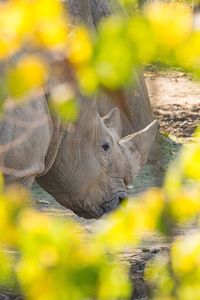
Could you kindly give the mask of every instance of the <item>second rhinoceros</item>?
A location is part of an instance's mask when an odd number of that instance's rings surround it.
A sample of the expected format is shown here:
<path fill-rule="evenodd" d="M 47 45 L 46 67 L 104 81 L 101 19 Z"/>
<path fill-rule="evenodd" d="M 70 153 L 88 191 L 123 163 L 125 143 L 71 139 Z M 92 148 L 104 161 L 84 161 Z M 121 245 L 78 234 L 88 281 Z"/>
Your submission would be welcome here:
<path fill-rule="evenodd" d="M 87 100 L 82 106 L 80 115 L 76 123 L 64 124 L 50 112 L 48 102 L 42 93 L 35 99 L 17 107 L 8 108 L 6 113 L 0 124 L 0 167 L 4 175 L 7 184 L 14 182 L 30 187 L 35 180 L 60 203 L 80 216 L 87 218 L 98 218 L 104 214 L 116 208 L 127 195 L 127 186 L 136 176 L 144 164 L 157 132 L 157 121 L 153 122 L 143 130 L 121 139 L 122 128 L 119 111 L 116 107 L 107 115 L 102 118 L 98 114 L 95 102 L 88 103 Z"/>

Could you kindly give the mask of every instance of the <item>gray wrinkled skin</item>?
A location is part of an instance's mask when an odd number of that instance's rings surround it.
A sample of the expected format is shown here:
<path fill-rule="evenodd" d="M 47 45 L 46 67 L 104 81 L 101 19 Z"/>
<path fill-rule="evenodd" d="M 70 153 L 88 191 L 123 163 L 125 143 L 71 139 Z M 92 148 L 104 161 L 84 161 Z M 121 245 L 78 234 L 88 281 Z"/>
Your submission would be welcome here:
<path fill-rule="evenodd" d="M 136 176 L 146 160 L 157 131 L 157 120 L 141 131 L 121 139 L 122 129 L 119 111 L 116 107 L 105 118 L 100 118 L 94 102 L 82 104 L 79 118 L 75 124 L 63 124 L 56 118 L 51 115 L 45 98 L 42 94 L 22 106 L 9 108 L 0 124 L 0 167 L 3 172 L 7 184 L 14 182 L 30 187 L 34 179 L 62 205 L 72 210 L 77 214 L 86 218 L 98 218 L 104 214 L 118 207 L 120 203 L 126 196 L 126 187 Z"/>

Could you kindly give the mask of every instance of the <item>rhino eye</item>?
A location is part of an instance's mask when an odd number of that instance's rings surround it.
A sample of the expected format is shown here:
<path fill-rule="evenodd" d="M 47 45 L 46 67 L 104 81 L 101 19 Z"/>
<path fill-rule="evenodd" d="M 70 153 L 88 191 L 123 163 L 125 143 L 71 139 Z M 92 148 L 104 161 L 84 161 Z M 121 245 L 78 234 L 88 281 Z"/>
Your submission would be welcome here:
<path fill-rule="evenodd" d="M 100 146 L 102 147 L 104 151 L 108 151 L 110 148 L 110 146 L 108 142 L 105 143 Z"/>

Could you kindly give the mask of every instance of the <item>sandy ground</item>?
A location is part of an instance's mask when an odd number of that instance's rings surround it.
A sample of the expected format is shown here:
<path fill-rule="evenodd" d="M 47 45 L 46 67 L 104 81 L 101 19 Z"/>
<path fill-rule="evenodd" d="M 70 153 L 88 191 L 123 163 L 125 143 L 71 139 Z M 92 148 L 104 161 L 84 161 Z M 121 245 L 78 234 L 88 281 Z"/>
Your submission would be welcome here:
<path fill-rule="evenodd" d="M 192 106 L 200 104 L 200 82 L 193 80 L 187 75 L 184 73 L 176 71 L 172 71 L 168 72 L 146 72 L 145 77 L 152 105 L 164 105 L 171 104 L 188 105 L 188 104 Z"/>
<path fill-rule="evenodd" d="M 160 123 L 160 129 L 163 133 L 172 135 L 176 137 L 186 138 L 190 138 L 194 131 L 197 126 L 200 125 L 200 82 L 196 81 L 192 81 L 190 77 L 181 72 L 173 71 L 170 72 L 160 73 L 147 72 L 145 76 L 151 102 L 154 110 L 154 114 L 155 118 L 159 119 Z"/>

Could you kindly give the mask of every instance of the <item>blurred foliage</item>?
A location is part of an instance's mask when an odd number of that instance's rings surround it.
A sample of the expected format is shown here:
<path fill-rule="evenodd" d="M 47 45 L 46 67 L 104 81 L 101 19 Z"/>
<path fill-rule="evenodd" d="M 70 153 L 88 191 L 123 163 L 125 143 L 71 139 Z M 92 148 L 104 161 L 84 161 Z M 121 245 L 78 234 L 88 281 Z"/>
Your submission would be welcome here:
<path fill-rule="evenodd" d="M 83 25 L 72 26 L 70 18 L 60 2 L 55 0 L 30 1 L 26 0 L 0 2 L 0 58 L 6 62 L 5 73 L 5 85 L 10 96 L 17 98 L 23 98 L 30 91 L 42 85 L 54 75 L 54 63 L 59 63 L 59 72 L 63 74 L 73 74 L 68 80 L 72 87 L 77 86 L 86 94 L 96 93 L 99 88 L 118 89 L 126 85 L 133 84 L 133 73 L 146 64 L 158 62 L 183 69 L 192 72 L 195 76 L 199 76 L 200 30 L 196 25 L 190 5 L 186 5 L 180 2 L 153 2 L 148 4 L 139 12 L 131 13 L 127 16 L 119 13 L 101 21 L 97 29 L 97 33 L 92 32 Z M 135 1 L 120 1 L 125 6 L 135 5 Z M 68 96 L 66 96 L 66 106 L 70 106 L 67 102 Z"/>
<path fill-rule="evenodd" d="M 32 89 L 39 87 L 44 83 L 47 75 L 47 68 L 45 64 L 39 57 L 29 55 L 25 56 L 25 55 L 20 59 L 18 60 L 16 65 L 15 68 L 10 67 L 7 72 L 5 79 L 6 86 L 12 96 L 16 98 L 17 100 L 21 100 L 22 96 Z"/>
<path fill-rule="evenodd" d="M 86 299 L 90 298 L 107 299 L 126 298 L 130 289 L 129 283 L 127 279 L 127 268 L 115 258 L 111 259 L 107 256 L 106 252 L 98 248 L 91 242 L 89 237 L 78 224 L 70 220 L 64 222 L 35 211 L 28 206 L 28 202 L 29 196 L 26 191 L 18 187 L 12 187 L 5 189 L 2 186 L 0 197 L 0 215 L 1 219 L 0 226 L 0 281 L 9 285 L 9 279 L 12 283 L 14 276 L 27 299 Z M 20 254 L 17 258 L 17 253 Z"/>
<path fill-rule="evenodd" d="M 200 212 L 200 174 L 194 156 L 199 155 L 200 143 L 200 134 L 197 134 L 195 141 L 183 148 L 178 158 L 171 165 L 166 175 L 165 183 L 162 189 L 155 188 L 134 199 L 116 211 L 105 217 L 100 226 L 91 234 L 87 233 L 81 226 L 71 220 L 60 220 L 29 208 L 30 196 L 23 188 L 13 187 L 5 188 L 1 179 L 0 206 L 0 281 L 8 286 L 14 279 L 27 299 L 128 299 L 131 289 L 128 277 L 128 266 L 121 262 L 115 253 L 121 251 L 128 246 L 138 245 L 152 233 L 158 233 L 170 237 L 174 230 L 189 221 L 199 218 Z M 199 299 L 199 263 L 200 237 L 198 232 L 189 236 L 174 238 L 168 258 L 161 258 L 153 263 L 147 270 L 146 278 L 153 284 L 157 286 L 154 299 Z"/>
<path fill-rule="evenodd" d="M 86 94 L 96 93 L 99 88 L 110 89 L 118 89 L 126 85 L 133 84 L 133 73 L 146 64 L 157 62 L 172 66 L 180 67 L 198 77 L 199 73 L 200 41 L 200 28 L 196 27 L 190 6 L 174 2 L 156 2 L 146 5 L 142 12 L 127 16 L 118 15 L 112 16 L 102 21 L 97 28 L 97 33 L 91 32 L 82 25 L 76 27 L 70 26 L 70 19 L 64 10 L 61 3 L 55 0 L 15 0 L 0 2 L 0 56 L 3 74 L 0 95 L 5 95 L 5 87 L 9 96 L 18 101 L 28 99 L 30 95 L 53 78 L 57 78 L 56 84 L 49 85 L 52 108 L 66 120 L 76 120 L 78 112 L 78 106 L 75 101 L 77 89 Z M 16 281 L 25 298 L 37 300 L 66 299 L 128 299 L 131 290 L 128 275 L 128 268 L 122 264 L 113 252 L 121 250 L 128 245 L 137 245 L 150 234 L 157 232 L 169 238 L 176 228 L 195 218 L 199 221 L 200 204 L 199 200 L 200 190 L 200 133 L 197 132 L 193 143 L 184 148 L 177 159 L 168 170 L 163 188 L 150 190 L 122 207 L 105 218 L 101 227 L 97 229 L 93 235 L 89 235 L 74 222 L 58 220 L 31 209 L 28 205 L 30 197 L 26 191 L 18 187 L 5 188 L 0 177 L 0 280 L 5 284 Z M 157 286 L 154 299 L 175 299 L 188 300 L 200 298 L 200 261 L 199 257 L 200 237 L 196 234 L 174 240 L 168 258 L 164 261 L 160 260 L 148 270 L 147 279 Z M 136 4 L 132 1 L 120 1 L 125 7 Z M 6 98 L 1 96 L 1 103 L 6 102 Z"/>
<path fill-rule="evenodd" d="M 51 90 L 51 100 L 50 104 L 51 108 L 54 112 L 54 113 L 58 114 L 60 118 L 64 121 L 66 120 L 69 121 L 74 121 L 77 119 L 78 115 L 79 109 L 78 105 L 75 100 L 75 95 L 73 90 L 70 85 L 66 83 L 62 83 L 53 87 Z"/>

